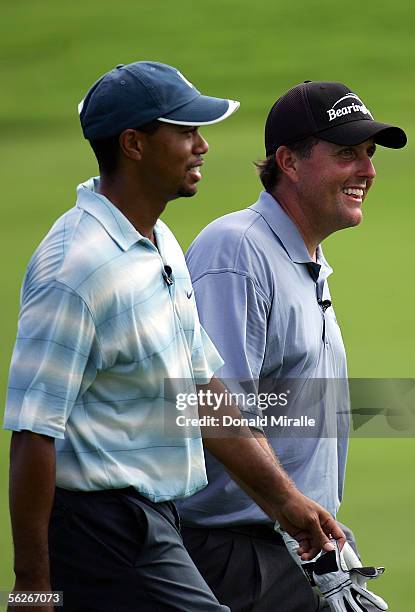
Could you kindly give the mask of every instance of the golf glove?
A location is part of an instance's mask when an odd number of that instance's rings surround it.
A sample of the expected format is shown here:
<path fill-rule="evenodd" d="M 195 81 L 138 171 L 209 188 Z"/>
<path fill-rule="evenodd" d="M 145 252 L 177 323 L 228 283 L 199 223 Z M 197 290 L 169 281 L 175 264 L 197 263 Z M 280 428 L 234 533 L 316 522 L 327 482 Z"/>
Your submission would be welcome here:
<path fill-rule="evenodd" d="M 388 605 L 383 599 L 366 588 L 366 580 L 375 579 L 384 572 L 384 567 L 363 567 L 350 545 L 346 542 L 341 552 L 336 541 L 332 541 L 335 547 L 334 551 L 323 552 L 315 562 L 312 571 L 314 582 L 333 612 L 360 612 L 373 609 L 381 611 L 388 610 Z"/>
<path fill-rule="evenodd" d="M 332 540 L 336 550 L 327 552 L 323 551 L 310 562 L 303 562 L 297 553 L 299 546 L 298 542 L 276 524 L 275 529 L 283 538 L 287 548 L 294 561 L 301 567 L 312 587 L 317 587 L 319 591 L 333 612 L 364 612 L 375 609 L 381 611 L 388 610 L 388 605 L 384 600 L 367 589 L 366 584 L 367 579 L 374 579 L 384 573 L 384 567 L 364 567 L 350 545 L 346 542 L 341 552 L 336 541 Z"/>
<path fill-rule="evenodd" d="M 297 553 L 299 546 L 298 541 L 291 536 L 285 531 L 281 527 L 277 521 L 274 526 L 275 531 L 281 535 L 288 551 L 295 562 L 300 568 L 302 570 L 313 589 L 319 596 L 319 592 L 317 592 L 312 573 L 314 566 L 315 561 L 321 556 L 321 552 L 311 561 L 302 561 L 301 557 Z"/>

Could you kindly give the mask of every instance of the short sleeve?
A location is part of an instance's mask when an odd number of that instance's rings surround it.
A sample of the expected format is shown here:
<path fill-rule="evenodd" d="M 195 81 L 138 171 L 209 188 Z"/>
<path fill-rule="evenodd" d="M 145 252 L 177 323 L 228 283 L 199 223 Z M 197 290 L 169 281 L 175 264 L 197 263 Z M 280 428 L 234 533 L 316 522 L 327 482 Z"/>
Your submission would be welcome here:
<path fill-rule="evenodd" d="M 90 311 L 82 298 L 66 285 L 55 281 L 23 293 L 16 341 L 11 361 L 4 427 L 16 431 L 27 430 L 58 438 L 64 438 L 65 426 L 74 404 L 94 380 L 101 360 L 95 326 Z"/>
<path fill-rule="evenodd" d="M 200 324 L 196 309 L 195 310 L 195 323 L 192 354 L 192 365 L 194 378 L 196 384 L 205 384 L 209 383 L 215 372 L 220 369 L 224 362 L 210 338 L 204 329 Z"/>
<path fill-rule="evenodd" d="M 229 390 L 235 393 L 242 392 L 248 397 L 256 396 L 258 382 L 262 368 L 266 344 L 267 317 L 268 305 L 256 289 L 252 280 L 245 274 L 219 270 L 206 273 L 199 277 L 194 284 L 195 293 L 200 319 L 224 359 L 224 364 L 217 373 Z M 256 415 L 262 415 L 256 403 L 248 402 L 246 406 L 239 404 L 240 410 Z"/>

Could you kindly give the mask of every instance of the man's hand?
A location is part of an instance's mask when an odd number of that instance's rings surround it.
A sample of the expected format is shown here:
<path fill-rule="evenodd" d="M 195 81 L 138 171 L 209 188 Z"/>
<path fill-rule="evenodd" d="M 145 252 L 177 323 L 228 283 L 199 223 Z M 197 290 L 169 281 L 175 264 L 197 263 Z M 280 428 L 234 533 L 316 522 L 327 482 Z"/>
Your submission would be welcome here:
<path fill-rule="evenodd" d="M 333 517 L 321 506 L 295 489 L 288 494 L 286 501 L 280 504 L 280 510 L 277 517 L 277 521 L 282 528 L 297 540 L 299 547 L 297 553 L 305 561 L 312 559 L 322 550 L 330 551 L 335 549 L 329 538 L 333 538 L 338 541 L 340 551 L 346 541 L 345 535 Z"/>
<path fill-rule="evenodd" d="M 13 592 L 30 592 L 35 593 L 44 591 L 51 592 L 51 587 L 50 583 L 35 579 L 35 581 L 31 580 L 24 582 L 18 580 L 17 579 L 13 588 Z M 19 606 L 14 604 L 13 606 L 8 605 L 7 612 L 55 612 L 55 608 L 53 604 L 48 604 L 33 606 Z"/>
<path fill-rule="evenodd" d="M 316 589 L 333 612 L 363 612 L 375 610 L 385 611 L 389 607 L 384 600 L 367 589 L 366 580 L 376 578 L 384 572 L 384 567 L 362 567 L 362 563 L 348 542 L 345 543 L 343 548 L 340 552 L 338 542 L 333 542 L 333 550 L 327 553 L 323 551 L 311 562 L 302 562 L 298 554 L 299 547 L 297 541 L 285 531 L 276 522 L 275 529 L 282 537 L 289 553 L 302 570 L 309 581 L 312 588 Z"/>
<path fill-rule="evenodd" d="M 11 444 L 10 461 L 10 507 L 14 546 L 14 567 L 16 578 L 14 591 L 51 591 L 48 546 L 48 533 L 49 519 L 55 491 L 55 447 L 53 438 L 27 431 L 13 432 Z M 41 607 L 23 606 L 9 606 L 10 612 L 32 610 L 38 612 L 53 612 L 54 605 L 46 605 Z"/>
<path fill-rule="evenodd" d="M 338 540 L 341 548 L 346 540 L 344 533 L 329 513 L 317 503 L 300 493 L 271 450 L 265 439 L 256 438 L 247 426 L 215 428 L 213 435 L 210 427 L 201 427 L 205 447 L 221 462 L 236 481 L 273 521 L 278 521 L 285 530 L 298 540 L 300 547 L 299 552 L 305 560 L 313 558 L 321 550 L 333 550 L 329 537 Z M 224 414 L 231 416 L 237 423 L 242 415 L 236 405 L 228 402 L 222 402 L 216 409 L 215 416 L 220 417 Z M 218 379 L 213 378 L 208 385 L 199 386 L 205 393 L 209 390 L 216 393 L 216 397 L 225 397 L 228 391 Z M 203 412 L 199 409 L 201 416 Z"/>

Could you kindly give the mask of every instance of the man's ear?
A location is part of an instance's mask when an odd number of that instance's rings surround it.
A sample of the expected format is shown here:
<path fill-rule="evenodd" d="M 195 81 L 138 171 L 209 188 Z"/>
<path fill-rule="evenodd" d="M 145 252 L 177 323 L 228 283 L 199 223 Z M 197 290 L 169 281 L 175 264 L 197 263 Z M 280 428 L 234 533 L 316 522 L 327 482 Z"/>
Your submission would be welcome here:
<path fill-rule="evenodd" d="M 119 144 L 122 151 L 125 156 L 130 159 L 137 161 L 141 159 L 142 153 L 142 138 L 143 134 L 136 130 L 132 129 L 126 129 L 120 134 L 119 139 Z"/>
<path fill-rule="evenodd" d="M 277 150 L 275 154 L 275 161 L 281 171 L 290 181 L 294 182 L 298 182 L 298 158 L 294 152 L 286 146 L 282 145 Z"/>

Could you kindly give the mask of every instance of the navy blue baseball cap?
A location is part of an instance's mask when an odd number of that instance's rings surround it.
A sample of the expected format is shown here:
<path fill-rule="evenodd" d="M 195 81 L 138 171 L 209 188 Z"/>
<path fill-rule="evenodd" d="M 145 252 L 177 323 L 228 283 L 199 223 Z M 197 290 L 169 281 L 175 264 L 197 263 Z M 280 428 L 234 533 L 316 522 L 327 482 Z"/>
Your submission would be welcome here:
<path fill-rule="evenodd" d="M 194 126 L 214 124 L 225 119 L 238 109 L 240 102 L 202 95 L 175 67 L 156 62 L 140 61 L 125 65 L 121 64 L 101 77 L 90 89 L 78 107 L 84 137 L 89 140 L 102 139 L 117 135 L 127 128 L 136 128 L 155 120 L 173 124 Z"/>

